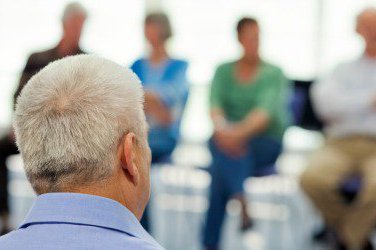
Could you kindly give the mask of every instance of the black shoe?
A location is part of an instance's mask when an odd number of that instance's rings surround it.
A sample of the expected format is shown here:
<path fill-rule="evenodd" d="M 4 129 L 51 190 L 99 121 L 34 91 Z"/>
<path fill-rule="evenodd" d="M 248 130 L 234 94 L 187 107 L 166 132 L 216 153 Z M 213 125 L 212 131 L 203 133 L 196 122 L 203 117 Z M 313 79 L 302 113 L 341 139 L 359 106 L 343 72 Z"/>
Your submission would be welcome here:
<path fill-rule="evenodd" d="M 344 242 L 339 238 L 336 232 L 332 230 L 328 230 L 328 238 L 330 243 L 331 249 L 336 250 L 348 250 L 348 248 Z"/>
<path fill-rule="evenodd" d="M 314 232 L 314 234 L 312 236 L 313 241 L 318 242 L 327 242 L 329 239 L 329 231 L 327 227 L 325 226 L 322 227 L 322 228 Z"/>
<path fill-rule="evenodd" d="M 253 223 L 252 219 L 247 219 L 249 220 L 243 220 L 240 228 L 241 231 L 244 232 L 252 228 L 253 227 Z"/>
<path fill-rule="evenodd" d="M 366 244 L 363 246 L 362 250 L 374 250 L 375 249 L 370 241 L 371 240 L 367 240 Z"/>
<path fill-rule="evenodd" d="M 332 242 L 333 250 L 348 250 L 347 246 L 342 242 L 337 240 L 337 241 Z"/>

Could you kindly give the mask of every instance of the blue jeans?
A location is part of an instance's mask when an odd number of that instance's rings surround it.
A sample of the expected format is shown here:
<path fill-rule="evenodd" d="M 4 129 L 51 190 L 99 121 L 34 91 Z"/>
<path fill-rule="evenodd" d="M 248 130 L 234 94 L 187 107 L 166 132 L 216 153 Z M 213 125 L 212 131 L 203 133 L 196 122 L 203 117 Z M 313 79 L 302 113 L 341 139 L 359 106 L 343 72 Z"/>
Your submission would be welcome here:
<path fill-rule="evenodd" d="M 258 169 L 268 167 L 274 165 L 282 149 L 282 145 L 280 141 L 264 136 L 260 136 L 251 140 L 248 145 L 246 154 L 240 157 L 232 157 L 223 152 L 217 147 L 212 138 L 209 142 L 209 148 L 211 152 L 213 160 L 209 170 L 212 178 L 209 197 L 209 206 L 203 232 L 203 246 L 216 248 L 219 243 L 221 228 L 224 220 L 227 201 L 235 195 L 244 193 L 243 184 L 246 179 L 254 174 Z"/>
<path fill-rule="evenodd" d="M 152 152 L 152 162 L 153 164 L 158 163 L 162 163 L 168 161 L 171 154 L 175 148 L 177 143 L 177 139 L 173 136 L 172 137 L 170 129 L 154 128 L 155 129 L 150 129 L 148 137 L 148 141 L 150 148 Z"/>

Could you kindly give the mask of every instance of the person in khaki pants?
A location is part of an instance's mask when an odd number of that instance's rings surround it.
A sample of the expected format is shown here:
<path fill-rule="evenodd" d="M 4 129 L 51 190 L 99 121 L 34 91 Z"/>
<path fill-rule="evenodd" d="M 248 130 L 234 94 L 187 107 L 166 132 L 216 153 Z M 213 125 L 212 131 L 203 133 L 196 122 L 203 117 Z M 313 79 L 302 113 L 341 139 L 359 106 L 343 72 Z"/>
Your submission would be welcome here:
<path fill-rule="evenodd" d="M 325 130 L 328 139 L 323 148 L 314 153 L 306 170 L 301 177 L 301 186 L 313 203 L 322 214 L 327 224 L 334 229 L 338 239 L 336 243 L 337 249 L 374 249 L 368 238 L 376 224 L 376 9 L 370 8 L 361 12 L 357 19 L 356 31 L 361 35 L 365 43 L 364 54 L 357 60 L 339 65 L 331 75 L 313 86 L 312 93 L 315 109 L 326 125 Z M 347 205 L 339 191 L 339 187 L 344 180 L 354 174 L 362 175 L 362 188 L 353 203 Z"/>

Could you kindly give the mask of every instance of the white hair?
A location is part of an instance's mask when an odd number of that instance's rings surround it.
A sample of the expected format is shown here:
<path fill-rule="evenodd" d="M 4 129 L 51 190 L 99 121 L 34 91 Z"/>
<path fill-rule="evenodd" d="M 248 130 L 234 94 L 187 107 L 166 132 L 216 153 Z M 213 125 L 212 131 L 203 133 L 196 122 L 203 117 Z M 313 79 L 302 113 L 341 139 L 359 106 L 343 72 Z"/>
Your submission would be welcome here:
<path fill-rule="evenodd" d="M 85 17 L 87 17 L 87 12 L 83 5 L 77 2 L 71 2 L 73 3 L 69 3 L 65 8 L 62 17 L 62 21 L 64 22 L 70 18 L 75 15 L 82 15 Z"/>
<path fill-rule="evenodd" d="M 77 55 L 52 62 L 29 80 L 17 100 L 14 123 L 17 144 L 24 160 L 26 175 L 37 193 L 59 191 L 64 186 L 94 182 L 109 176 L 116 165 L 116 154 L 119 143 L 124 134 L 133 132 L 141 149 L 148 149 L 147 142 L 147 131 L 145 117 L 143 110 L 143 92 L 139 79 L 132 71 L 113 62 L 93 55 Z"/>

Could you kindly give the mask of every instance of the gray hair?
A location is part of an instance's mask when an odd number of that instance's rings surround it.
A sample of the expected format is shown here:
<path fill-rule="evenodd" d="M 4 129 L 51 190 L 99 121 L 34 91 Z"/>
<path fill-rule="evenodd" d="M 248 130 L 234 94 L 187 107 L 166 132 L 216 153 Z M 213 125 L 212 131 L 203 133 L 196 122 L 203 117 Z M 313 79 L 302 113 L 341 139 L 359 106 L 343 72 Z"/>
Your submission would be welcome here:
<path fill-rule="evenodd" d="M 161 32 L 161 37 L 164 41 L 171 37 L 172 35 L 172 30 L 170 22 L 168 16 L 165 14 L 160 12 L 156 12 L 154 13 L 149 13 L 145 18 L 145 25 L 151 23 L 152 23 L 156 24 L 160 26 L 162 31 Z"/>
<path fill-rule="evenodd" d="M 60 191 L 64 187 L 71 187 L 101 180 L 110 176 L 116 164 L 116 155 L 119 142 L 126 133 L 133 132 L 140 149 L 149 150 L 147 143 L 147 127 L 143 110 L 143 92 L 139 79 L 132 71 L 108 60 L 91 55 L 77 55 L 52 62 L 29 80 L 17 100 L 14 123 L 17 144 L 24 161 L 26 174 L 33 187 L 37 193 Z"/>
<path fill-rule="evenodd" d="M 70 18 L 75 15 L 82 15 L 85 17 L 87 17 L 87 12 L 83 5 L 77 2 L 71 2 L 73 3 L 69 3 L 65 8 L 62 17 L 62 22 L 64 22 Z"/>

